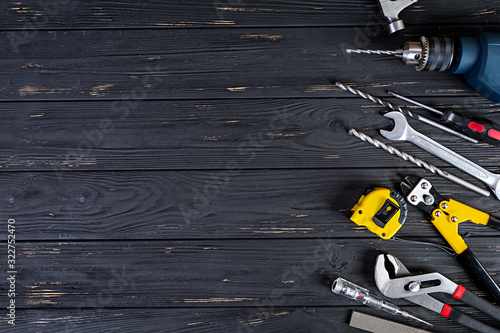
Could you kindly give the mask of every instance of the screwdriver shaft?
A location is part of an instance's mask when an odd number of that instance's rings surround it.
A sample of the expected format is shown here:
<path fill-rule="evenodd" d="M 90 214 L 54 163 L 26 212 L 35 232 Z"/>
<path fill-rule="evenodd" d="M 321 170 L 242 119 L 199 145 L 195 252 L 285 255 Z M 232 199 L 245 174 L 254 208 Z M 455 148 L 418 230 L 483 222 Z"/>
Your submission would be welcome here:
<path fill-rule="evenodd" d="M 381 99 L 372 95 L 351 87 L 342 83 L 337 81 L 336 86 L 375 103 L 386 107 L 392 110 L 400 112 L 407 116 L 423 122 L 466 140 L 474 143 L 478 143 L 478 141 L 467 136 L 463 134 L 453 130 L 439 123 L 425 117 L 421 116 L 406 109 L 396 106 L 391 103 Z"/>
<path fill-rule="evenodd" d="M 424 104 L 418 102 L 407 97 L 402 96 L 391 91 L 387 91 L 388 94 L 395 97 L 423 108 L 442 116 L 444 115 L 444 112 L 438 110 L 434 108 L 428 106 Z"/>
<path fill-rule="evenodd" d="M 405 160 L 417 165 L 417 166 L 422 167 L 435 174 L 437 174 L 481 195 L 488 197 L 490 194 L 490 192 L 466 181 L 447 172 L 442 170 L 435 166 L 419 159 L 396 148 L 386 144 L 380 141 L 354 129 L 350 129 L 349 134 L 354 136 L 361 140 L 369 143 L 377 148 L 381 148 L 391 154 L 396 155 Z"/>

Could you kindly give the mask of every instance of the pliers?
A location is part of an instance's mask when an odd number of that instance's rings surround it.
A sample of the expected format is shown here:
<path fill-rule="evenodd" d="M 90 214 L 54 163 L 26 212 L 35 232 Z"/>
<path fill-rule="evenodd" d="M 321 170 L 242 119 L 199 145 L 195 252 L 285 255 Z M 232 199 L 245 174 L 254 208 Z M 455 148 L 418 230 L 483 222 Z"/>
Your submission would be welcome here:
<path fill-rule="evenodd" d="M 500 304 L 500 288 L 483 266 L 458 232 L 458 224 L 468 221 L 477 224 L 482 224 L 500 230 L 500 219 L 461 203 L 452 199 L 443 199 L 427 179 L 409 176 L 401 183 L 401 188 L 403 195 L 409 203 L 426 212 L 431 214 L 431 221 L 455 252 L 457 258 L 461 264 L 473 279 L 493 296 L 497 303 Z"/>
<path fill-rule="evenodd" d="M 485 333 L 500 332 L 500 330 L 487 325 L 453 308 L 447 304 L 440 302 L 428 294 L 439 292 L 450 294 L 455 298 L 461 300 L 495 319 L 500 321 L 500 309 L 491 303 L 477 296 L 439 273 L 433 273 L 418 275 L 412 275 L 404 265 L 395 256 L 388 254 L 381 254 L 376 258 L 375 273 L 375 282 L 380 291 L 384 296 L 392 298 L 404 298 L 412 302 L 442 315 L 454 321 L 477 331 Z"/>

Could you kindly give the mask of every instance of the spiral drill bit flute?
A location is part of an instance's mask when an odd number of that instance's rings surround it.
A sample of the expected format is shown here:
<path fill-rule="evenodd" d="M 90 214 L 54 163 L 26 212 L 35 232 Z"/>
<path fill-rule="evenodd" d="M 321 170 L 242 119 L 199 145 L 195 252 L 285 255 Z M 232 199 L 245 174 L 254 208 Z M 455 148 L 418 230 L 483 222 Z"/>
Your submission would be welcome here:
<path fill-rule="evenodd" d="M 369 143 L 377 148 L 381 148 L 391 154 L 396 155 L 405 160 L 415 164 L 420 167 L 422 167 L 435 174 L 439 175 L 479 194 L 488 197 L 490 194 L 490 192 L 466 181 L 447 172 L 431 164 L 429 164 L 411 155 L 401 151 L 376 139 L 366 135 L 365 134 L 354 129 L 350 129 L 349 134 L 354 136 L 361 140 Z"/>
<path fill-rule="evenodd" d="M 336 86 L 347 91 L 366 99 L 395 111 L 398 111 L 409 117 L 413 118 L 440 129 L 454 135 L 474 143 L 477 143 L 478 141 L 467 136 L 461 133 L 455 131 L 443 125 L 432 120 L 412 112 L 407 109 L 397 106 L 396 106 L 391 103 L 369 94 L 356 89 L 337 81 Z"/>

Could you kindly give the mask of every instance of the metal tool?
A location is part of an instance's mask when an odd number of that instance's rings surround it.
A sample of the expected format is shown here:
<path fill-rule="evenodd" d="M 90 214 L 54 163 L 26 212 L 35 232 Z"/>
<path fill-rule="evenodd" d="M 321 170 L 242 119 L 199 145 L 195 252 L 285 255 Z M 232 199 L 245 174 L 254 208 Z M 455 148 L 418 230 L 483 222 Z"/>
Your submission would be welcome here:
<path fill-rule="evenodd" d="M 401 190 L 409 203 L 430 214 L 432 223 L 456 253 L 456 257 L 469 274 L 478 284 L 483 286 L 495 299 L 500 304 L 500 288 L 479 261 L 475 255 L 465 242 L 458 232 L 458 227 L 460 223 L 467 222 L 488 226 L 495 229 L 500 230 L 500 219 L 466 205 L 457 201 L 450 199 L 443 199 L 428 180 L 421 178 L 408 176 L 401 184 Z"/>
<path fill-rule="evenodd" d="M 447 37 L 431 37 L 421 36 L 419 41 L 408 41 L 404 43 L 402 47 L 394 50 L 381 50 L 359 49 L 346 49 L 346 53 L 371 54 L 378 54 L 391 55 L 399 58 L 404 65 L 411 66 L 415 66 L 416 71 L 444 71 L 449 68 L 453 59 L 454 51 L 454 43 L 452 39 Z"/>
<path fill-rule="evenodd" d="M 407 205 L 405 199 L 398 193 L 387 188 L 377 187 L 379 188 L 369 189 L 365 193 L 352 208 L 348 216 L 356 225 L 364 226 L 370 231 L 383 239 L 388 239 L 392 238 L 405 222 L 407 215 Z"/>
<path fill-rule="evenodd" d="M 389 22 L 388 27 L 389 35 L 397 31 L 404 29 L 405 27 L 403 20 L 399 18 L 399 13 L 406 8 L 413 4 L 419 0 L 379 0 L 378 3 L 383 16 Z"/>
<path fill-rule="evenodd" d="M 420 167 L 422 167 L 435 174 L 437 174 L 466 188 L 486 197 L 490 196 L 490 192 L 462 179 L 447 172 L 431 164 L 429 164 L 422 160 L 404 152 L 390 145 L 388 145 L 378 140 L 354 129 L 350 129 L 349 134 L 354 136 L 361 140 L 369 143 L 376 147 L 381 148 L 391 154 L 396 155 L 400 157 L 405 160 L 415 164 Z"/>
<path fill-rule="evenodd" d="M 455 298 L 468 304 L 497 320 L 500 320 L 500 309 L 457 284 L 442 275 L 438 273 L 427 274 L 412 276 L 406 267 L 395 257 L 389 254 L 381 254 L 376 258 L 375 271 L 375 277 L 376 285 L 384 296 L 395 298 L 404 298 L 414 303 L 440 314 L 445 317 L 479 332 L 489 333 L 494 332 L 500 332 L 500 330 L 487 325 L 453 308 L 447 304 L 440 302 L 428 294 L 438 292 L 450 294 Z"/>
<path fill-rule="evenodd" d="M 359 329 L 363 331 L 375 333 L 431 333 L 428 331 L 412 327 L 377 317 L 356 311 L 352 311 L 351 318 L 349 322 L 349 326 Z"/>
<path fill-rule="evenodd" d="M 369 94 L 356 89 L 337 81 L 336 86 L 375 103 L 386 107 L 392 110 L 401 112 L 403 114 L 420 121 L 440 129 L 454 135 L 474 143 L 477 143 L 478 141 L 467 136 L 463 134 L 453 130 L 439 123 L 427 118 L 412 112 L 407 109 L 396 106 L 391 103 Z"/>
<path fill-rule="evenodd" d="M 393 315 L 400 315 L 404 317 L 413 319 L 430 326 L 434 325 L 414 316 L 408 312 L 400 309 L 397 305 L 387 302 L 374 294 L 367 289 L 339 277 L 332 283 L 332 290 L 335 294 L 342 295 L 349 298 L 378 310 L 382 310 Z"/>
<path fill-rule="evenodd" d="M 455 39 L 447 37 L 431 37 L 421 36 L 419 41 L 408 41 L 400 49 L 392 50 L 345 49 L 347 53 L 380 54 L 392 55 L 400 58 L 403 64 L 413 66 L 419 71 L 438 71 L 442 72 L 447 70 L 455 74 L 464 74 L 464 78 L 470 86 L 487 98 L 496 103 L 500 103 L 500 47 L 500 33 L 481 33 L 475 37 L 459 37 Z"/>
<path fill-rule="evenodd" d="M 451 110 L 444 112 L 418 102 L 390 91 L 387 91 L 388 94 L 433 112 L 441 116 L 440 121 L 446 124 L 450 124 L 466 135 L 475 139 L 493 144 L 500 145 L 500 126 L 487 119 L 479 118 L 472 118 L 455 113 Z"/>
<path fill-rule="evenodd" d="M 500 200 L 500 175 L 492 173 L 433 140 L 417 131 L 412 128 L 408 123 L 404 115 L 398 112 L 390 111 L 383 116 L 394 120 L 394 127 L 392 131 L 380 130 L 381 135 L 390 140 L 399 141 L 407 141 L 412 143 L 447 162 L 456 167 L 480 180 L 488 185 L 496 198 Z"/>

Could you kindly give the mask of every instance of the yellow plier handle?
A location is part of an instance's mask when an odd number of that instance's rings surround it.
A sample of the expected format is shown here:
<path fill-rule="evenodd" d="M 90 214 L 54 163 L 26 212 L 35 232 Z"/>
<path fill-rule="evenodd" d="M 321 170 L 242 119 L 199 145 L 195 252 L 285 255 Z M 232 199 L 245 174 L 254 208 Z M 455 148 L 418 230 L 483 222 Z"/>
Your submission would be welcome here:
<path fill-rule="evenodd" d="M 458 224 L 468 221 L 477 224 L 487 225 L 496 229 L 500 228 L 500 220 L 488 214 L 451 199 L 439 201 L 438 207 L 432 213 L 432 222 L 456 253 L 457 259 L 473 278 L 477 282 L 489 291 L 496 301 L 500 303 L 500 287 L 493 279 L 472 251 L 466 244 L 464 240 L 458 233 Z"/>
<path fill-rule="evenodd" d="M 439 202 L 438 207 L 432 213 L 432 223 L 438 230 L 457 254 L 460 254 L 468 248 L 464 240 L 458 233 L 458 225 L 463 222 L 471 222 L 477 224 L 487 225 L 490 219 L 490 215 L 452 199 L 449 199 Z"/>

